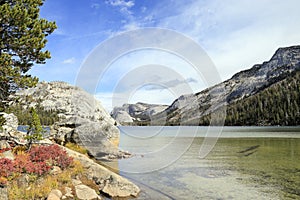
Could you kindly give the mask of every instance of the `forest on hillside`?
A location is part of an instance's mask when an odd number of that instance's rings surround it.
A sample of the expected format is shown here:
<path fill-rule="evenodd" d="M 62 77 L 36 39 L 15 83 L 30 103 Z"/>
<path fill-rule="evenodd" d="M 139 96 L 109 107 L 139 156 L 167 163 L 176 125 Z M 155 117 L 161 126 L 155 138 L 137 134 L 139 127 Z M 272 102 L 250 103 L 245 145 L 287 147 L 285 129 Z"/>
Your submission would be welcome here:
<path fill-rule="evenodd" d="M 225 123 L 226 126 L 250 126 L 255 125 L 259 126 L 270 125 L 279 125 L 283 126 L 300 125 L 300 72 L 298 71 L 293 73 L 287 78 L 279 82 L 274 84 L 267 88 L 254 95 L 230 104 L 227 108 L 227 113 Z M 201 118 L 199 125 L 209 125 L 210 121 L 210 116 L 208 115 Z"/>
<path fill-rule="evenodd" d="M 17 116 L 18 120 L 20 125 L 29 125 L 31 122 L 32 115 L 30 112 L 30 108 L 25 108 L 21 105 L 14 105 L 9 107 L 4 111 L 7 113 L 12 113 Z M 46 126 L 53 125 L 59 118 L 58 119 L 58 114 L 56 111 L 46 110 L 41 106 L 39 105 L 38 104 L 35 108 L 36 112 L 39 117 L 41 124 Z"/>

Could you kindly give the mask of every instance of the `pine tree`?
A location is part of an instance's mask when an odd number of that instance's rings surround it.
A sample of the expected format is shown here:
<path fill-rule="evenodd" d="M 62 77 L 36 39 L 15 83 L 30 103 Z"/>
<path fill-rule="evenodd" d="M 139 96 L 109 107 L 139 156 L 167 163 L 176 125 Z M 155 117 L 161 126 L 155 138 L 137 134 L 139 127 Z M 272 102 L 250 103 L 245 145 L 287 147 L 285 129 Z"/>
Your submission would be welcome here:
<path fill-rule="evenodd" d="M 39 117 L 34 108 L 31 108 L 31 122 L 28 129 L 27 133 L 27 137 L 26 138 L 28 141 L 29 148 L 30 147 L 32 143 L 43 139 L 43 134 L 42 136 L 43 130 Z"/>
<path fill-rule="evenodd" d="M 0 77 L 0 111 L 3 111 L 6 106 L 7 97 L 16 90 L 20 88 L 26 88 L 34 86 L 38 82 L 37 78 L 25 73 L 35 64 L 44 64 L 46 60 L 50 58 L 50 52 L 44 49 L 47 42 L 46 37 L 53 32 L 56 28 L 55 22 L 50 22 L 39 17 L 40 8 L 43 4 L 44 0 L 0 0 Z"/>

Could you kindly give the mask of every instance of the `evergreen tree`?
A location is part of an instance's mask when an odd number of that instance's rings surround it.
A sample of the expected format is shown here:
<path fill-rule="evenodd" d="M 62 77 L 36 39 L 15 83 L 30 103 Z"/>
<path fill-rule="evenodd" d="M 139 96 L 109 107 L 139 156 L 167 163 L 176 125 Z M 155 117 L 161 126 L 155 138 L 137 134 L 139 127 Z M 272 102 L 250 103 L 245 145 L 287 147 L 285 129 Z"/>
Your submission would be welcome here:
<path fill-rule="evenodd" d="M 32 142 L 33 142 L 44 139 L 43 138 L 43 134 L 42 136 L 43 130 L 39 117 L 34 108 L 31 108 L 30 113 L 31 111 L 31 122 L 28 128 L 26 140 L 27 138 L 29 147 L 31 146 Z"/>
<path fill-rule="evenodd" d="M 38 79 L 27 74 L 28 70 L 35 64 L 44 64 L 46 60 L 50 58 L 50 52 L 44 49 L 47 42 L 46 37 L 53 32 L 56 28 L 55 22 L 50 22 L 39 17 L 40 8 L 43 4 L 44 0 L 0 0 L 0 77 L 0 111 L 3 111 L 6 105 L 5 102 L 8 96 L 16 90 L 22 88 L 26 88 L 34 86 L 38 81 Z"/>

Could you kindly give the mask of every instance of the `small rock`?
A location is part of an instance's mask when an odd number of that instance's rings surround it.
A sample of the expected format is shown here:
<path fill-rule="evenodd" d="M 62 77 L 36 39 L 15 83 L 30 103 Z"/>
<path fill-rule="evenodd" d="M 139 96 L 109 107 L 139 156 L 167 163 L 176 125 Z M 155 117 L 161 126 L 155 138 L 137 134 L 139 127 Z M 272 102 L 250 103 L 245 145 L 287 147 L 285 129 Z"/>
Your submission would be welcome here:
<path fill-rule="evenodd" d="M 50 174 L 55 175 L 62 173 L 62 171 L 60 167 L 56 166 L 54 166 L 52 170 L 51 169 Z"/>
<path fill-rule="evenodd" d="M 75 187 L 75 191 L 78 199 L 83 200 L 88 200 L 101 199 L 97 193 L 96 192 L 96 191 L 85 185 L 78 185 L 76 186 Z"/>
<path fill-rule="evenodd" d="M 10 148 L 10 146 L 7 141 L 1 140 L 0 143 L 0 149 L 3 149 Z"/>
<path fill-rule="evenodd" d="M 47 200 L 60 200 L 62 196 L 62 192 L 60 190 L 56 189 L 52 190 L 49 194 L 47 198 Z"/>
<path fill-rule="evenodd" d="M 5 158 L 12 160 L 14 160 L 15 157 L 14 156 L 11 150 L 7 151 L 6 151 L 2 153 L 2 156 Z"/>
<path fill-rule="evenodd" d="M 66 194 L 64 196 L 67 198 L 73 198 L 72 189 L 68 187 L 65 187 L 65 190 Z"/>
<path fill-rule="evenodd" d="M 0 200 L 8 200 L 8 195 L 7 188 L 1 188 L 0 186 Z"/>
<path fill-rule="evenodd" d="M 82 184 L 82 182 L 81 181 L 76 179 L 72 179 L 72 184 L 75 186 Z"/>
<path fill-rule="evenodd" d="M 38 141 L 38 143 L 43 144 L 45 144 L 52 145 L 53 143 L 51 140 L 46 138 L 47 139 L 45 139 Z"/>
<path fill-rule="evenodd" d="M 25 175 L 21 175 L 17 180 L 17 184 L 19 187 L 24 186 L 28 187 L 29 185 L 30 178 L 28 174 L 23 174 Z"/>

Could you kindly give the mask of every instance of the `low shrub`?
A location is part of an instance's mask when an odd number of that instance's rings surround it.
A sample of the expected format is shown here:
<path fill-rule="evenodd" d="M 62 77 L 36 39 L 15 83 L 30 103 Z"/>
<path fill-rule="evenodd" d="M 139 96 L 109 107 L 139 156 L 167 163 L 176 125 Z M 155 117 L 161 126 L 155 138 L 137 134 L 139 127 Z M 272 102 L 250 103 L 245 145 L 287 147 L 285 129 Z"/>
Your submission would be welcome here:
<path fill-rule="evenodd" d="M 57 166 L 61 168 L 62 169 L 64 169 L 70 166 L 73 160 L 73 158 L 69 157 L 65 150 L 64 150 L 60 147 L 57 145 L 52 145 L 48 146 L 36 146 L 32 148 L 31 149 L 29 152 L 31 161 L 36 162 L 46 162 L 50 164 L 52 166 Z"/>
<path fill-rule="evenodd" d="M 1 165 L 0 172 L 0 177 L 8 178 L 13 173 L 15 172 L 15 167 L 13 161 L 9 159 L 5 158 L 1 158 L 0 161 L 0 167 Z"/>
<path fill-rule="evenodd" d="M 18 186 L 17 181 L 15 180 L 11 182 L 10 183 L 8 187 L 9 199 L 20 199 L 24 200 L 41 199 L 45 199 L 52 189 L 58 189 L 62 191 L 67 187 L 73 187 L 72 180 L 72 178 L 74 178 L 79 175 L 82 177 L 83 170 L 83 166 L 80 162 L 75 160 L 70 167 L 70 168 L 64 170 L 60 173 L 55 175 L 49 174 L 37 179 L 39 181 L 34 181 L 29 184 L 29 187 L 28 185 L 24 185 Z M 88 178 L 83 178 L 83 183 L 87 182 L 84 180 Z"/>
<path fill-rule="evenodd" d="M 73 162 L 73 158 L 69 157 L 65 151 L 57 145 L 52 145 L 48 146 L 35 146 L 31 148 L 29 152 L 18 151 L 18 154 L 16 155 L 14 161 L 6 158 L 0 158 L 0 185 L 5 185 L 8 179 L 12 179 L 20 174 L 25 173 L 40 176 L 47 174 L 53 166 L 57 166 L 63 169 L 71 166 Z"/>

